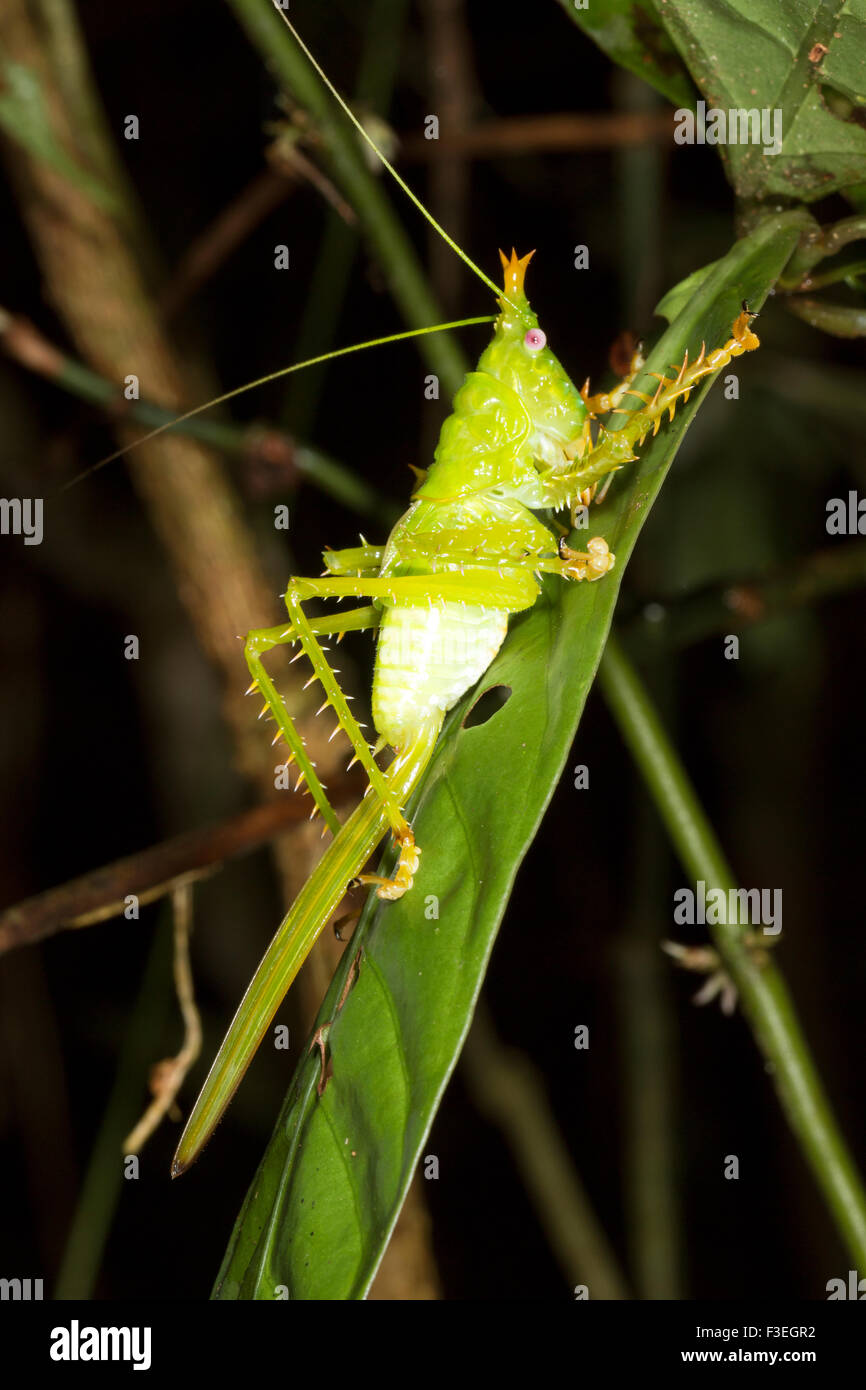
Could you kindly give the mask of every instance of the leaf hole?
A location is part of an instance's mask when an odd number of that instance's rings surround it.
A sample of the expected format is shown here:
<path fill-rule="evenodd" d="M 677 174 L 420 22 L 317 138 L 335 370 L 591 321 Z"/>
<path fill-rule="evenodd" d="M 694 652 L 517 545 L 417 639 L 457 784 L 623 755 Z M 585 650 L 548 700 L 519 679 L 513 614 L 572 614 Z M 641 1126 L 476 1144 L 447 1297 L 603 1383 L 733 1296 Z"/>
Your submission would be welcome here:
<path fill-rule="evenodd" d="M 462 722 L 462 728 L 467 729 L 479 727 L 487 723 L 506 704 L 512 693 L 512 688 L 504 684 L 499 684 L 490 687 L 479 696 L 470 708 Z"/>

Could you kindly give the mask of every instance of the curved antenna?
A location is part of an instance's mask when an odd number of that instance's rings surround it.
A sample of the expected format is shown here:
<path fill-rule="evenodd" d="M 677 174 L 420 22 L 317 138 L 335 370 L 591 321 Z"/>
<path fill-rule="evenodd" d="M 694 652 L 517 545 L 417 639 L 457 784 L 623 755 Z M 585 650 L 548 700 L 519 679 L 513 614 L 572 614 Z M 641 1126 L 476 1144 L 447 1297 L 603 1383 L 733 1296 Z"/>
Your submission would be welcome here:
<path fill-rule="evenodd" d="M 213 407 L 224 403 L 260 386 L 306 368 L 375 346 L 384 345 L 436 332 L 495 322 L 495 316 L 487 315 L 400 332 L 364 342 L 332 350 L 301 362 L 284 367 L 228 391 L 183 413 L 143 435 L 138 439 L 93 464 L 78 474 L 60 489 L 61 494 L 75 486 L 95 472 L 140 446 Z"/>
<path fill-rule="evenodd" d="M 506 298 L 501 287 L 495 284 L 473 261 L 440 224 L 390 162 L 327 75 L 286 15 L 278 0 L 271 0 L 274 8 L 319 76 L 361 136 L 406 195 L 445 242 L 499 299 Z"/>

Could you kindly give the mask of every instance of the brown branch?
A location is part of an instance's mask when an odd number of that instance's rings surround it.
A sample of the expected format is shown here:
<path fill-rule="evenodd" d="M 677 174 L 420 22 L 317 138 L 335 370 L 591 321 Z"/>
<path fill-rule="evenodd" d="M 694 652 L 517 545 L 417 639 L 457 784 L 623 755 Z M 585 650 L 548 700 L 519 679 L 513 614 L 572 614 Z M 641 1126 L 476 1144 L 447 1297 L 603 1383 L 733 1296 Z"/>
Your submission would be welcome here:
<path fill-rule="evenodd" d="M 289 195 L 290 183 L 275 170 L 267 169 L 258 173 L 191 244 L 182 257 L 168 283 L 160 295 L 159 304 L 164 320 L 170 320 L 246 239 Z"/>
<path fill-rule="evenodd" d="M 214 455 L 192 439 L 168 435 L 139 447 L 128 463 L 131 476 L 169 559 L 179 596 L 188 611 L 201 646 L 223 677 L 223 712 L 234 736 L 238 764 L 248 776 L 273 789 L 272 759 L 244 700 L 243 660 L 237 637 L 254 625 L 280 621 L 274 586 L 266 578 L 224 469 Z M 102 377 L 121 383 L 128 372 L 138 376 L 142 394 L 168 410 L 205 394 L 202 383 L 168 342 L 143 277 L 118 224 L 80 185 L 12 140 L 0 140 L 44 279 L 45 293 L 63 321 L 81 358 Z M 6 59 L 27 68 L 37 81 L 56 141 L 79 165 L 86 157 L 78 146 L 75 126 L 31 18 L 27 0 L 5 0 L 0 9 L 0 43 Z M 293 706 L 303 716 L 311 707 L 292 672 L 285 685 Z M 320 765 L 326 776 L 335 763 L 323 747 Z"/>
<path fill-rule="evenodd" d="M 61 930 L 83 927 L 123 912 L 127 896 L 134 895 L 144 904 L 170 892 L 179 884 L 212 873 L 225 861 L 254 850 L 292 826 L 303 825 L 308 820 L 310 804 L 306 798 L 292 796 L 270 802 L 207 827 L 185 833 L 101 867 L 4 910 L 0 915 L 0 954 L 18 946 L 33 944 Z M 359 791 L 357 781 L 346 778 L 331 784 L 334 803 L 338 806 Z"/>
<path fill-rule="evenodd" d="M 479 101 L 463 0 L 426 0 L 423 8 L 432 110 L 438 114 L 440 140 L 471 127 L 473 110 Z M 453 152 L 452 158 L 432 162 L 429 178 L 429 193 L 433 212 L 459 245 L 465 244 L 467 210 L 470 193 L 470 162 L 464 155 Z M 432 279 L 438 298 L 450 313 L 459 304 L 464 270 L 449 248 L 431 228 L 429 239 Z"/>
<path fill-rule="evenodd" d="M 306 157 L 295 144 L 288 146 L 282 139 L 278 139 L 266 150 L 266 155 L 275 170 L 285 179 L 296 182 L 301 178 L 306 179 L 320 194 L 346 223 L 351 226 L 357 225 L 358 218 L 353 208 L 340 193 L 333 181 L 311 160 Z"/>
<path fill-rule="evenodd" d="M 619 112 L 584 115 L 566 113 L 535 116 L 522 116 L 489 121 L 463 131 L 444 131 L 436 141 L 413 134 L 401 140 L 400 149 L 403 162 L 420 162 L 434 160 L 444 154 L 458 154 L 466 158 L 482 158 L 503 155 L 536 153 L 543 151 L 598 149 L 648 143 L 671 143 L 673 136 L 673 120 L 671 111 L 661 112 Z"/>
<path fill-rule="evenodd" d="M 180 261 L 174 274 L 160 297 L 160 306 L 164 319 L 170 320 L 247 238 L 289 195 L 294 185 L 305 178 L 344 220 L 352 225 L 356 220 L 355 214 L 330 181 L 315 164 L 294 147 L 288 154 L 279 140 L 266 152 L 271 167 L 259 172 L 247 185 L 216 217 L 200 236 L 195 239 Z"/>
<path fill-rule="evenodd" d="M 217 457 L 192 439 L 166 435 L 138 448 L 129 463 L 131 477 L 165 550 L 180 600 L 187 609 L 200 645 L 221 675 L 223 713 L 233 735 L 236 764 L 264 793 L 273 793 L 273 756 L 243 697 L 243 657 L 237 637 L 253 626 L 278 622 L 280 612 L 272 582 L 265 577 L 254 539 L 244 522 L 235 494 Z M 101 376 L 120 383 L 129 372 L 137 376 L 145 396 L 167 409 L 204 397 L 208 387 L 171 346 L 140 268 L 131 255 L 123 216 L 119 223 L 75 180 L 12 138 L 0 141 L 43 277 L 45 294 L 64 324 L 79 356 Z M 5 0 L 0 7 L 0 43 L 5 59 L 27 69 L 38 86 L 54 139 L 78 168 L 91 169 L 94 163 L 93 146 L 82 147 L 73 113 L 78 107 L 61 83 L 34 25 L 29 0 Z M 321 773 L 328 779 L 337 766 L 337 752 L 309 718 L 314 706 L 281 652 L 275 652 L 274 674 L 278 676 Z M 311 841 L 308 854 L 278 855 L 288 901 L 296 894 L 317 857 Z M 76 80 L 90 86 L 89 98 L 99 100 L 86 64 L 79 65 Z M 111 188 L 115 201 L 123 202 L 123 189 Z"/>

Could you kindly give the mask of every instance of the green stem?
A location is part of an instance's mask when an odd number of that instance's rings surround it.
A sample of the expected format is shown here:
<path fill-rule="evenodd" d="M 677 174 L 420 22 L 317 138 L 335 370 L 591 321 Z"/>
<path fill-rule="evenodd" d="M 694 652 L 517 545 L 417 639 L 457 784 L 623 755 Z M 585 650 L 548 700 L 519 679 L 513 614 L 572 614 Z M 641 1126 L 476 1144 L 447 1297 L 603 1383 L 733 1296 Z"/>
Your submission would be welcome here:
<path fill-rule="evenodd" d="M 442 317 L 411 243 L 378 183 L 365 167 L 358 138 L 343 114 L 335 106 L 319 78 L 268 0 L 229 0 L 241 24 L 277 77 L 312 115 L 319 130 L 325 135 L 332 173 L 359 218 L 406 321 L 414 327 L 439 321 Z M 457 344 L 444 336 L 435 340 L 425 340 L 418 346 L 448 392 L 455 393 L 467 370 L 466 359 Z"/>
<path fill-rule="evenodd" d="M 399 510 L 338 461 L 310 446 L 297 443 L 290 436 L 283 434 L 278 436 L 284 446 L 290 465 L 323 492 L 353 511 L 377 520 L 397 517 Z M 49 379 L 76 397 L 114 411 L 122 409 L 122 415 L 149 428 L 158 428 L 173 421 L 175 413 L 145 400 L 127 401 L 121 398 L 115 386 L 82 364 L 67 357 L 59 361 L 57 373 Z M 177 430 L 228 454 L 236 456 L 250 453 L 256 446 L 256 428 L 196 418 L 180 423 Z"/>
<path fill-rule="evenodd" d="M 347 287 L 358 246 L 357 226 L 349 226 L 330 210 L 326 218 L 322 241 L 294 347 L 294 356 L 300 360 L 315 355 L 332 342 L 346 296 Z M 408 5 L 407 0 L 375 0 L 365 18 L 363 47 L 360 60 L 355 99 L 357 104 L 387 114 L 399 65 L 400 42 Z M 300 435 L 310 435 L 327 375 L 323 371 L 308 379 L 297 378 L 289 384 L 281 418 Z"/>
<path fill-rule="evenodd" d="M 782 301 L 789 312 L 802 319 L 815 328 L 834 336 L 845 338 L 866 337 L 866 309 L 858 305 L 841 305 L 813 298 L 802 298 L 788 297 Z"/>
<path fill-rule="evenodd" d="M 831 267 L 824 271 L 808 275 L 797 289 L 812 291 L 824 288 L 830 285 L 849 282 L 853 284 L 857 277 L 866 273 L 866 260 L 861 256 L 851 256 L 837 262 Z"/>
<path fill-rule="evenodd" d="M 171 933 L 164 917 L 155 932 L 145 966 L 141 986 L 124 1038 L 114 1080 L 91 1151 L 65 1248 L 53 1295 L 56 1301 L 93 1299 L 105 1251 L 124 1188 L 124 1158 L 121 1145 L 139 1110 L 142 1082 L 159 1051 L 161 1034 L 167 1019 L 171 999 L 170 976 Z"/>
<path fill-rule="evenodd" d="M 806 277 L 811 279 L 810 272 L 822 260 L 832 257 L 854 242 L 866 239 L 866 215 L 857 213 L 822 230 L 816 225 L 813 231 L 803 239 L 801 246 L 794 253 L 779 280 L 780 288 L 796 291 Z"/>
<path fill-rule="evenodd" d="M 759 966 L 748 946 L 741 926 L 733 922 L 709 926 L 713 939 L 738 990 L 743 1011 L 769 1067 L 783 1110 L 858 1268 L 866 1270 L 866 1192 L 836 1122 L 780 972 L 773 965 Z M 601 687 L 623 737 L 642 772 L 682 863 L 691 877 L 727 892 L 735 886 L 733 875 L 685 771 L 662 726 L 646 690 L 616 638 L 610 636 L 599 672 Z"/>

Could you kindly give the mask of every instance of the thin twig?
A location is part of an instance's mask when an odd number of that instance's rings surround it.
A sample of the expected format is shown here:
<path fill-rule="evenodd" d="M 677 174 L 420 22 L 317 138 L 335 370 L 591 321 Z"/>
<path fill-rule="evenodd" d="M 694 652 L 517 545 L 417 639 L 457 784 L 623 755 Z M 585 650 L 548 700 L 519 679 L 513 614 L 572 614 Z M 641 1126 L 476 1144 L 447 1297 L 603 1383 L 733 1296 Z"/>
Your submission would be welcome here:
<path fill-rule="evenodd" d="M 339 112 L 314 71 L 271 4 L 255 0 L 230 0 L 231 6 L 251 40 L 297 101 L 308 111 L 325 140 L 328 161 L 338 185 L 352 205 L 386 275 L 392 293 L 408 323 L 414 327 L 442 320 L 409 237 L 378 182 L 366 169 L 359 141 L 343 115 Z M 456 391 L 468 367 L 459 345 L 443 334 L 419 341 L 419 349 L 448 392 Z"/>
<path fill-rule="evenodd" d="M 333 345 L 358 247 L 358 227 L 327 217 L 309 285 L 293 353 L 298 360 L 306 360 Z M 400 68 L 401 42 L 407 16 L 408 0 L 373 0 L 364 13 L 363 38 L 354 97 L 354 108 L 386 115 L 390 108 L 396 78 Z M 328 372 L 323 370 L 305 378 L 298 376 L 289 381 L 281 417 L 303 435 L 309 434 L 316 418 Z"/>
<path fill-rule="evenodd" d="M 284 179 L 296 182 L 301 176 L 309 182 L 347 225 L 355 226 L 358 220 L 354 209 L 340 194 L 334 184 L 313 161 L 303 154 L 296 144 L 287 145 L 285 141 L 278 139 L 266 150 L 266 156 L 274 168 Z"/>
<path fill-rule="evenodd" d="M 439 140 L 448 139 L 470 127 L 472 107 L 477 103 L 477 87 L 471 54 L 471 46 L 463 0 L 425 0 L 423 8 L 432 108 L 439 117 Z M 450 157 L 432 162 L 429 183 L 430 205 L 435 215 L 459 244 L 465 243 L 470 185 L 470 167 L 465 155 L 451 146 L 447 152 Z M 461 289 L 464 282 L 463 269 L 449 248 L 431 228 L 428 234 L 432 281 L 439 299 L 449 311 L 460 302 Z M 439 142 L 422 140 L 428 147 Z"/>
<path fill-rule="evenodd" d="M 330 180 L 295 145 L 287 150 L 285 142 L 276 140 L 266 152 L 270 167 L 259 172 L 191 244 L 178 264 L 174 274 L 160 297 L 160 305 L 164 319 L 170 320 L 196 292 L 202 287 L 260 224 L 287 199 L 294 185 L 303 178 L 311 183 L 336 210 L 342 219 L 351 224 L 357 220 L 352 209 L 339 194 Z"/>
<path fill-rule="evenodd" d="M 254 850 L 294 825 L 306 825 L 310 804 L 300 795 L 270 802 L 206 828 L 191 831 L 101 867 L 6 909 L 0 915 L 0 954 L 17 946 L 29 945 L 63 930 L 87 926 L 124 912 L 127 897 L 135 895 L 140 905 L 173 891 L 181 884 L 214 872 L 224 861 Z M 337 806 L 358 792 L 358 784 L 347 778 L 329 784 L 333 800 Z"/>
<path fill-rule="evenodd" d="M 642 795 L 629 830 L 625 881 L 631 884 L 625 929 L 616 951 L 619 1012 L 619 1046 L 622 1080 L 622 1167 L 628 1264 L 638 1299 L 682 1299 L 683 1293 L 684 1234 L 680 1132 L 682 1121 L 677 1072 L 678 1033 L 671 1005 L 672 986 L 669 969 L 659 948 L 670 859 L 663 829 L 648 797 Z M 662 679 L 669 683 L 671 675 L 666 660 Z"/>
<path fill-rule="evenodd" d="M 123 1141 L 121 1149 L 123 1154 L 137 1154 L 165 1117 L 173 1109 L 178 1092 L 189 1069 L 200 1053 L 202 1040 L 201 1022 L 194 995 L 194 987 L 189 948 L 193 922 L 192 911 L 192 884 L 187 882 L 172 889 L 174 944 L 174 981 L 184 1027 L 184 1035 L 181 1049 L 174 1057 L 161 1061 L 152 1069 L 150 1083 L 154 1098 L 136 1125 Z"/>
<path fill-rule="evenodd" d="M 163 332 L 144 276 L 130 254 L 129 238 L 118 223 L 92 195 L 90 188 L 23 145 L 5 136 L 0 142 L 45 281 L 45 292 L 81 356 L 99 376 L 121 378 L 131 370 L 149 396 L 171 411 L 182 398 L 204 394 L 187 362 L 173 352 Z M 216 666 L 222 679 L 222 708 L 234 736 L 238 766 L 262 786 L 273 786 L 272 758 L 251 726 L 238 675 L 238 635 L 256 614 L 260 621 L 277 621 L 278 607 L 271 580 L 266 579 L 253 536 L 243 522 L 234 492 L 217 460 L 195 441 L 171 434 L 139 448 L 129 463 L 130 473 L 167 554 L 179 596 L 188 609 L 203 650 Z M 0 8 L 0 43 L 6 60 L 30 71 L 50 119 L 53 138 L 77 165 L 82 162 L 73 115 L 69 105 L 69 71 L 64 92 L 59 85 L 26 0 L 6 0 Z M 309 707 L 288 673 L 287 687 L 303 719 Z M 88 83 L 91 103 L 99 98 L 85 63 L 77 68 L 77 81 Z M 123 189 L 112 189 L 113 202 L 123 198 Z"/>
<path fill-rule="evenodd" d="M 217 271 L 258 225 L 266 219 L 290 195 L 291 183 L 279 172 L 270 168 L 259 172 L 190 245 L 178 263 L 171 278 L 159 296 L 159 306 L 164 320 L 169 321 Z"/>
<path fill-rule="evenodd" d="M 488 158 L 503 155 L 533 154 L 548 151 L 569 151 L 606 148 L 654 143 L 672 143 L 674 127 L 672 113 L 617 112 L 581 115 L 569 113 L 503 118 L 482 123 L 464 130 L 444 130 L 436 141 L 415 135 L 402 138 L 400 145 L 401 162 L 430 162 L 446 155 L 456 154 L 468 159 Z"/>

